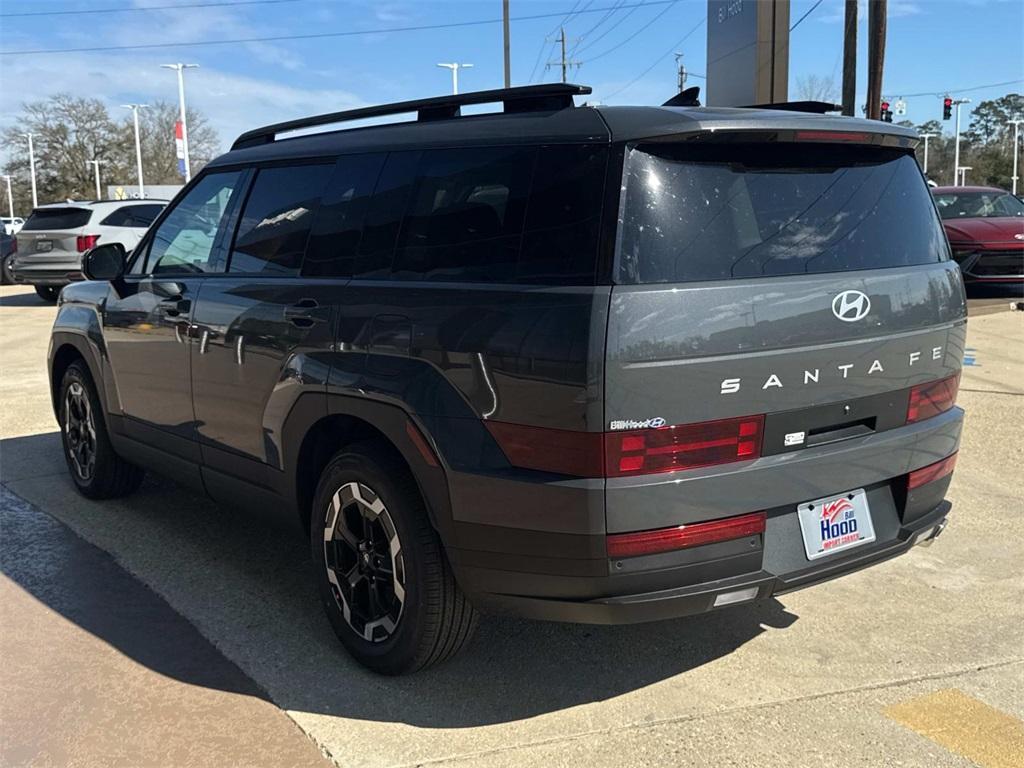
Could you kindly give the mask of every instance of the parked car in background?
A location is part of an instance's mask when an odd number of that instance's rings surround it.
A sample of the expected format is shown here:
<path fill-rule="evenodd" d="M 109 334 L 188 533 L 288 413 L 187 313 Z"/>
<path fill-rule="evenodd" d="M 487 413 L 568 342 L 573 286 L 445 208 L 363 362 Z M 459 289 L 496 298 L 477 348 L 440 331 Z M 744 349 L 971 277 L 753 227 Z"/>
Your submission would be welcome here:
<path fill-rule="evenodd" d="M 149 226 L 166 205 L 166 201 L 109 201 L 64 203 L 41 206 L 33 210 L 18 234 L 18 254 L 11 265 L 14 282 L 33 285 L 38 295 L 46 301 L 56 301 L 60 288 L 69 283 L 83 279 L 81 268 L 82 255 L 98 243 L 121 243 L 128 252 L 134 249 Z"/>
<path fill-rule="evenodd" d="M 0 222 L 2 222 L 4 232 L 9 235 L 15 235 L 22 227 L 25 221 L 20 217 L 0 217 Z"/>
<path fill-rule="evenodd" d="M 6 232 L 6 230 L 0 229 L 0 284 L 7 285 L 14 282 L 11 272 L 11 263 L 17 251 L 17 242 L 14 236 Z"/>
<path fill-rule="evenodd" d="M 997 187 L 935 187 L 932 192 L 956 261 L 960 265 L 966 283 L 1024 283 L 1024 201 Z"/>

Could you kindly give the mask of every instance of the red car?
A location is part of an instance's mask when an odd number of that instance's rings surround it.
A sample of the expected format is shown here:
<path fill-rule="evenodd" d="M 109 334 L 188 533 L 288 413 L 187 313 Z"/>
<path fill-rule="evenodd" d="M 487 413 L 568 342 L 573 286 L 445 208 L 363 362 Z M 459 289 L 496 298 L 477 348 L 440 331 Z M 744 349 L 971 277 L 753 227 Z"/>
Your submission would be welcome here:
<path fill-rule="evenodd" d="M 962 186 L 958 187 L 936 187 L 931 190 L 953 252 L 953 256 L 961 268 L 965 282 L 983 283 L 1024 283 L 1024 202 L 1004 190 L 989 187 Z"/>

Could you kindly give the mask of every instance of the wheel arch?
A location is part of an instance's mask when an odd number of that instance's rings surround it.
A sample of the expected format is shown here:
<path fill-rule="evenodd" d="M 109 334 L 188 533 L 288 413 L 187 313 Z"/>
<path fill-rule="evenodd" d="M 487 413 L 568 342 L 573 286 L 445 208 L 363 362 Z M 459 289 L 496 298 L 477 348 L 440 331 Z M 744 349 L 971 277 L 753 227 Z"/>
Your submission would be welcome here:
<path fill-rule="evenodd" d="M 51 401 L 55 416 L 59 417 L 59 396 L 61 383 L 64 375 L 70 365 L 77 361 L 83 361 L 96 387 L 104 408 L 104 413 L 108 411 L 102 379 L 96 358 L 87 339 L 79 334 L 64 332 L 55 332 L 51 338 L 51 351 L 49 357 L 49 378 Z"/>

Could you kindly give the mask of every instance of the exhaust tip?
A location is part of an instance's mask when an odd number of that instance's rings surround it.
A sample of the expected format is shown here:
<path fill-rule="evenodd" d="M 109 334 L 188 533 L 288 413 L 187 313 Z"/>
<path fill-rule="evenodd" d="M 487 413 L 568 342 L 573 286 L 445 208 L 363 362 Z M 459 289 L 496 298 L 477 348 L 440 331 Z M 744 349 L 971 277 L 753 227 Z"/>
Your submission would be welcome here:
<path fill-rule="evenodd" d="M 930 546 L 941 534 L 945 529 L 948 522 L 944 517 L 938 524 L 918 535 L 914 544 L 925 547 Z"/>

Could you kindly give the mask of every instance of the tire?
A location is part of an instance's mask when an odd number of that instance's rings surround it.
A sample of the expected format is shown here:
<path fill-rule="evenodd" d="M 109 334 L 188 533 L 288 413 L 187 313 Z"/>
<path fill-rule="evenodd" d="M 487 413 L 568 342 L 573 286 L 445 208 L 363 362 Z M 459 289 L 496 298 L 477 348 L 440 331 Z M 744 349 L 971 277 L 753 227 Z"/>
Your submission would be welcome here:
<path fill-rule="evenodd" d="M 65 458 L 73 481 L 81 494 L 91 499 L 108 499 L 127 495 L 137 490 L 144 476 L 144 471 L 121 458 L 114 450 L 110 442 L 100 401 L 89 371 L 83 362 L 77 360 L 68 367 L 63 377 L 60 390 L 59 411 L 60 428 Z"/>
<path fill-rule="evenodd" d="M 56 303 L 60 293 L 60 287 L 41 285 L 37 285 L 33 287 L 38 296 L 44 301 L 51 304 Z"/>
<path fill-rule="evenodd" d="M 353 445 L 334 455 L 321 475 L 311 513 L 311 546 L 322 603 L 333 628 L 343 645 L 357 661 L 379 674 L 396 675 L 414 672 L 452 657 L 468 643 L 479 616 L 458 587 L 414 481 L 406 468 L 378 445 L 372 442 Z"/>
<path fill-rule="evenodd" d="M 6 285 L 10 285 L 15 283 L 12 270 L 12 265 L 15 255 L 14 253 L 9 253 L 0 263 L 0 284 Z"/>

